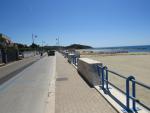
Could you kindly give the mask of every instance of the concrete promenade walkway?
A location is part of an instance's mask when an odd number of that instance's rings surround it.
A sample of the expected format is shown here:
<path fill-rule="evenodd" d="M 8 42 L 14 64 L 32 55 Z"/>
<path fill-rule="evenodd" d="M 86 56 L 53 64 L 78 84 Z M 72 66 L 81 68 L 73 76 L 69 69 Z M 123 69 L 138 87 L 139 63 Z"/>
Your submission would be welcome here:
<path fill-rule="evenodd" d="M 94 88 L 90 88 L 86 83 L 80 76 L 77 72 L 75 68 L 67 62 L 67 60 L 63 58 L 63 57 L 61 54 L 57 53 L 56 56 L 56 85 L 55 104 L 55 113 L 116 113 L 116 111 L 110 105 Z"/>

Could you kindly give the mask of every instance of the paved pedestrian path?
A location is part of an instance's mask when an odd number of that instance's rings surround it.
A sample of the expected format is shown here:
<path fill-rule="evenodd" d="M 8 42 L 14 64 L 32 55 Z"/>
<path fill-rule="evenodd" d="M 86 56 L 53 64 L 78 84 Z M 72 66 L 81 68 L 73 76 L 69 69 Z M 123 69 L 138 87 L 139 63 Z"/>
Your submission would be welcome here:
<path fill-rule="evenodd" d="M 75 68 L 67 62 L 67 60 L 63 58 L 63 57 L 61 54 L 57 53 L 56 56 L 56 86 L 55 105 L 55 113 L 116 113 L 116 111 L 110 105 L 94 88 L 90 88 L 86 83 L 80 76 L 77 72 Z"/>

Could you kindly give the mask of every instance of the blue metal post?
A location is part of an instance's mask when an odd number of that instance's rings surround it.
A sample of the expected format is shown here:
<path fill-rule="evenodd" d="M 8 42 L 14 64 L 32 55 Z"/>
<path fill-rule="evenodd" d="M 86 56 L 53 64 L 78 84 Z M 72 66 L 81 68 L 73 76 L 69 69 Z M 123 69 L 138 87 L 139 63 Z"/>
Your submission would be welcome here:
<path fill-rule="evenodd" d="M 76 57 L 76 65 L 76 67 L 78 62 L 77 61 L 78 61 L 78 57 Z"/>
<path fill-rule="evenodd" d="M 102 89 L 104 90 L 105 89 L 104 86 L 104 81 L 105 83 L 104 78 L 104 69 L 105 67 L 100 68 L 102 69 Z"/>
<path fill-rule="evenodd" d="M 76 61 L 77 57 L 75 55 L 75 67 L 76 65 L 77 62 Z"/>
<path fill-rule="evenodd" d="M 127 82 L 129 81 L 126 81 L 126 105 L 128 111 L 129 109 L 129 84 Z"/>
<path fill-rule="evenodd" d="M 135 83 L 136 82 L 132 81 L 132 95 L 135 99 L 136 97 L 136 88 Z M 132 102 L 133 106 L 133 110 L 136 111 L 136 102 L 133 98 Z M 134 77 L 133 79 L 135 79 Z"/>
<path fill-rule="evenodd" d="M 72 61 L 73 59 L 73 65 L 74 63 L 74 56 L 73 54 Z"/>
<path fill-rule="evenodd" d="M 129 76 L 126 80 L 126 103 L 127 111 L 131 110 L 130 109 L 130 107 L 129 103 L 130 99 L 129 96 L 130 94 L 129 90 L 130 92 L 129 87 L 129 82 L 130 78 Z"/>
<path fill-rule="evenodd" d="M 100 69 L 98 64 L 97 66 L 97 70 L 99 77 L 100 75 Z"/>
<path fill-rule="evenodd" d="M 126 80 L 126 103 L 127 111 L 131 111 L 130 106 L 130 82 L 132 79 L 136 79 L 132 76 L 129 76 Z M 135 97 L 135 82 L 133 83 L 132 81 L 132 96 Z M 134 111 L 135 109 L 135 100 L 132 99 L 133 109 Z"/>
<path fill-rule="evenodd" d="M 73 56 L 73 64 L 75 64 L 75 56 Z"/>
<path fill-rule="evenodd" d="M 73 64 L 75 64 L 75 56 L 73 56 Z"/>
<path fill-rule="evenodd" d="M 107 67 L 105 67 L 106 75 L 105 79 L 106 77 L 106 82 L 105 80 L 106 84 L 106 86 L 107 92 L 109 90 L 108 85 L 108 72 Z"/>
<path fill-rule="evenodd" d="M 76 61 L 76 65 L 78 65 L 78 60 L 79 58 L 77 56 Z"/>

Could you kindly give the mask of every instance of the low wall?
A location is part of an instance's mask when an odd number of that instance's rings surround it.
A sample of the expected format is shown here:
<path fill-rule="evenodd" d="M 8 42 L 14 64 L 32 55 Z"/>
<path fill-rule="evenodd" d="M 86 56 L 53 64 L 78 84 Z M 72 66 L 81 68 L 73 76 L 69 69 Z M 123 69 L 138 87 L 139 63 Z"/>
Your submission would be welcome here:
<path fill-rule="evenodd" d="M 7 47 L 7 49 L 2 49 L 1 52 L 1 58 L 3 63 L 8 63 L 13 61 L 18 60 L 18 50 L 15 48 Z"/>
<path fill-rule="evenodd" d="M 99 77 L 97 73 L 97 65 L 101 65 L 103 64 L 99 62 L 88 58 L 79 58 L 78 63 L 78 71 L 89 84 L 89 85 L 93 87 L 93 86 L 100 85 Z"/>
<path fill-rule="evenodd" d="M 36 52 L 34 51 L 26 51 L 22 53 L 24 58 L 31 57 L 31 56 L 35 56 L 36 54 Z"/>
<path fill-rule="evenodd" d="M 8 49 L 7 52 L 7 63 L 10 62 L 18 60 L 18 50 L 16 49 L 10 50 L 12 49 Z"/>

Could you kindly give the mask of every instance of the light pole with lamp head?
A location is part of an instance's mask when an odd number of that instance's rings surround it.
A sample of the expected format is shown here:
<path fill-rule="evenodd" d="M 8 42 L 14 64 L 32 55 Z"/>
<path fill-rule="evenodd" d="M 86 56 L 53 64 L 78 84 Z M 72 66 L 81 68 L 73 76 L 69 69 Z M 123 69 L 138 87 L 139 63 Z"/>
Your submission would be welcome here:
<path fill-rule="evenodd" d="M 34 53 L 35 56 L 35 52 L 38 53 L 36 52 L 37 50 L 37 46 L 36 48 L 34 47 L 35 43 L 33 42 L 35 42 L 35 38 L 37 38 L 37 35 L 32 34 L 32 44 L 34 48 L 35 51 Z"/>

